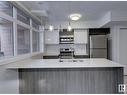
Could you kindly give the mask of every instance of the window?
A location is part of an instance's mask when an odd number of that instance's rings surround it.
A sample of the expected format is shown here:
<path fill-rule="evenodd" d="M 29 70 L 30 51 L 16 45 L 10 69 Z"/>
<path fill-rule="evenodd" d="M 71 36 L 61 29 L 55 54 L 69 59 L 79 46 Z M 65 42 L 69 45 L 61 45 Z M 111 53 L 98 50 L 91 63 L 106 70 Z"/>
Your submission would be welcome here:
<path fill-rule="evenodd" d="M 18 51 L 18 55 L 21 54 L 29 53 L 30 51 L 30 30 L 23 27 L 19 25 L 17 25 L 17 45 Z"/>
<path fill-rule="evenodd" d="M 13 23 L 4 19 L 0 18 L 0 57 L 6 57 L 13 56 L 13 33 L 12 29 L 13 27 Z"/>
<path fill-rule="evenodd" d="M 32 40 L 33 52 L 35 52 L 39 51 L 39 32 L 37 32 L 33 31 L 32 34 Z"/>
<path fill-rule="evenodd" d="M 17 10 L 17 19 L 21 21 L 26 24 L 30 25 L 30 17 L 22 11 L 18 9 Z"/>
<path fill-rule="evenodd" d="M 5 1 L 0 1 L 0 11 L 1 11 L 11 16 L 12 16 L 13 12 L 13 7 L 9 2 Z"/>
<path fill-rule="evenodd" d="M 35 22 L 37 21 L 32 20 L 32 25 L 35 29 L 39 29 L 39 23 Z"/>

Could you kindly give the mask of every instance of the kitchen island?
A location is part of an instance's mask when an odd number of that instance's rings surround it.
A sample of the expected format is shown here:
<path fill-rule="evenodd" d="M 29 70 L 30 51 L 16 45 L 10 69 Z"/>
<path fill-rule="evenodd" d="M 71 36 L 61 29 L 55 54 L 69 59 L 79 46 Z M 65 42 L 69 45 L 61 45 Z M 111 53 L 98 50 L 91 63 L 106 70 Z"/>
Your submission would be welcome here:
<path fill-rule="evenodd" d="M 13 63 L 8 64 L 3 66 L 3 68 L 11 69 L 12 70 L 17 70 L 18 68 L 19 76 L 19 93 L 28 93 L 35 94 L 33 93 L 39 94 L 37 93 L 48 94 L 74 94 L 78 93 L 81 94 L 88 93 L 95 94 L 93 93 L 99 94 L 99 93 L 103 94 L 114 93 L 121 93 L 119 92 L 118 91 L 118 86 L 119 84 L 123 84 L 123 65 L 110 61 L 106 59 L 97 58 L 93 59 L 65 59 L 61 60 L 57 59 L 30 59 Z"/>

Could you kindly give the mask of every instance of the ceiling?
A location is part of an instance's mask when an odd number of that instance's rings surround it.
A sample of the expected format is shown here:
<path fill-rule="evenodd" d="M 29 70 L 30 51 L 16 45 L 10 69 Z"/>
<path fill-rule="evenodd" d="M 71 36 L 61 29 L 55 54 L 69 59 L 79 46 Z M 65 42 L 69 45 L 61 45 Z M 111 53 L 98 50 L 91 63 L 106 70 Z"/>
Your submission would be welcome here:
<path fill-rule="evenodd" d="M 127 11 L 127 1 L 21 1 L 23 2 L 19 2 L 21 3 L 25 6 L 31 11 L 37 10 L 42 12 L 41 13 L 40 15 L 46 16 L 45 17 L 50 21 L 67 21 L 69 20 L 68 16 L 70 15 L 68 14 L 74 13 L 78 13 L 82 14 L 82 18 L 79 20 L 84 21 L 88 21 L 97 20 L 107 12 L 110 11 L 114 10 L 115 11 Z M 35 13 L 34 14 L 38 16 L 40 14 Z"/>

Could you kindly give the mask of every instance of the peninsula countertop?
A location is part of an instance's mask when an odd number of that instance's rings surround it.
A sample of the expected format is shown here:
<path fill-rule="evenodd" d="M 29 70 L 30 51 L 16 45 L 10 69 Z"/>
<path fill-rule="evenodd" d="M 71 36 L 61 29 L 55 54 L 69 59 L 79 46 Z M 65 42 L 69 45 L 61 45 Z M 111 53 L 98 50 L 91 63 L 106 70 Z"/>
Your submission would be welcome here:
<path fill-rule="evenodd" d="M 28 68 L 89 68 L 104 67 L 124 67 L 124 66 L 118 63 L 111 61 L 107 59 L 101 58 L 92 58 L 88 59 L 60 59 L 62 60 L 58 59 L 28 59 L 20 61 L 19 61 L 12 63 L 7 64 L 2 66 L 0 66 L 2 68 L 13 69 Z"/>

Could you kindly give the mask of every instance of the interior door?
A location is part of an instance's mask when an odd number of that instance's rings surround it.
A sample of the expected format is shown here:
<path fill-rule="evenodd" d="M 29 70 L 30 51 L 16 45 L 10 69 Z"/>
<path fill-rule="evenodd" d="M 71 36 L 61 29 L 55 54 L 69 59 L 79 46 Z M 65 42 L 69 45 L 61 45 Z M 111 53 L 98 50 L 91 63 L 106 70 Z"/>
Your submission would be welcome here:
<path fill-rule="evenodd" d="M 127 75 L 127 41 L 126 43 L 127 39 L 127 28 L 125 29 L 120 29 L 119 38 L 119 63 L 125 65 L 124 72 L 125 75 Z"/>

